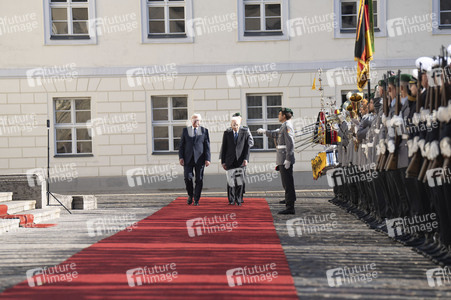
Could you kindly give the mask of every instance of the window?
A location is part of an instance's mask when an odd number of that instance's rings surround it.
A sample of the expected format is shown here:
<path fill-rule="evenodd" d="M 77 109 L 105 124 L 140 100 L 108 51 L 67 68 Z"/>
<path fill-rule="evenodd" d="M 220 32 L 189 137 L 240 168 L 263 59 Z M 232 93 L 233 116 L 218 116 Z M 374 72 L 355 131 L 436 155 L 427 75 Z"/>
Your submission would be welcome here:
<path fill-rule="evenodd" d="M 91 102 L 89 98 L 76 98 L 72 99 L 68 98 L 54 98 L 55 124 L 55 147 L 57 156 L 92 154 L 92 140 L 88 130 L 87 122 L 91 119 Z"/>
<path fill-rule="evenodd" d="M 356 29 L 358 16 L 358 12 L 360 0 L 335 0 L 335 10 L 338 17 L 337 23 L 339 26 L 335 30 L 335 37 L 342 38 L 355 38 Z M 374 25 L 375 36 L 377 37 L 386 36 L 385 30 L 386 0 L 374 0 L 373 3 Z"/>
<path fill-rule="evenodd" d="M 340 28 L 341 32 L 349 32 L 354 33 L 356 32 L 358 13 L 358 9 L 359 1 L 353 0 L 355 1 L 349 0 L 341 0 L 341 14 L 340 16 L 341 20 L 340 24 L 341 24 Z M 373 1 L 374 26 L 375 31 L 379 30 L 378 25 L 378 16 L 377 1 Z"/>
<path fill-rule="evenodd" d="M 238 11 L 238 15 L 240 22 L 239 30 L 240 34 L 240 40 L 259 40 L 288 39 L 287 32 L 286 22 L 288 19 L 288 0 L 240 0 L 241 4 Z"/>
<path fill-rule="evenodd" d="M 153 139 L 153 152 L 169 152 L 178 151 L 183 128 L 186 128 L 186 122 L 188 119 L 187 96 L 175 96 L 171 97 L 165 96 L 153 96 L 151 100 L 152 104 L 152 117 Z"/>
<path fill-rule="evenodd" d="M 263 128 L 269 130 L 275 130 L 281 127 L 278 120 L 279 109 L 282 107 L 282 95 L 273 95 L 269 94 L 267 95 L 247 95 L 247 122 L 254 138 L 254 145 L 252 149 L 265 150 L 275 149 L 274 139 L 257 134 L 257 128 Z"/>
<path fill-rule="evenodd" d="M 87 44 L 96 43 L 96 33 L 94 29 L 90 28 L 91 24 L 95 23 L 95 9 L 94 0 L 43 0 L 46 6 L 45 13 L 45 26 L 46 44 Z"/>
<path fill-rule="evenodd" d="M 188 21 L 192 19 L 191 8 L 191 0 L 142 0 L 145 12 L 143 12 L 143 18 L 146 22 L 142 27 L 146 29 L 145 32 L 144 41 L 171 42 L 188 42 L 192 41 L 192 37 L 188 37 L 186 27 Z"/>
<path fill-rule="evenodd" d="M 449 0 L 440 0 L 439 15 L 439 28 L 442 29 L 451 29 L 451 1 Z"/>

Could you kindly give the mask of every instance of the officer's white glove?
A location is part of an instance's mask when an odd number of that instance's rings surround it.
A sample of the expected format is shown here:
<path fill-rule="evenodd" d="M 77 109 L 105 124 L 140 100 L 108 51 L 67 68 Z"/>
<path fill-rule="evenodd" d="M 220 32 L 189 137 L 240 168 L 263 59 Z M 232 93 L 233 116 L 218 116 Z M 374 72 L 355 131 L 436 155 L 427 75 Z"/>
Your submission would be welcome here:
<path fill-rule="evenodd" d="M 290 168 L 291 162 L 287 160 L 285 160 L 284 163 L 285 168 L 288 169 Z"/>
<path fill-rule="evenodd" d="M 260 134 L 265 134 L 266 132 L 266 130 L 262 128 L 258 128 L 260 129 L 257 129 L 257 133 Z"/>

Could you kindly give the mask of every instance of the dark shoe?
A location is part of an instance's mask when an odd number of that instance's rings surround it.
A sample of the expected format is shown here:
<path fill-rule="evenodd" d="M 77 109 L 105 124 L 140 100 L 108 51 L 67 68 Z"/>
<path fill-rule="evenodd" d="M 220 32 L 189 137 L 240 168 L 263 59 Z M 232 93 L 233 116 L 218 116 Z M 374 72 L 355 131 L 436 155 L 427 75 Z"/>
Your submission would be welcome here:
<path fill-rule="evenodd" d="M 237 206 L 241 206 L 241 200 L 237 199 L 236 201 L 235 199 L 235 203 Z"/>
<path fill-rule="evenodd" d="M 199 206 L 199 200 L 194 200 L 194 206 Z"/>
<path fill-rule="evenodd" d="M 295 214 L 295 209 L 293 208 L 288 208 L 284 210 L 278 212 L 278 214 L 285 215 L 291 214 Z"/>
<path fill-rule="evenodd" d="M 229 205 L 233 205 L 235 203 L 233 201 L 229 201 L 228 204 Z"/>
<path fill-rule="evenodd" d="M 190 205 L 193 203 L 193 197 L 192 196 L 188 196 L 187 204 Z"/>
<path fill-rule="evenodd" d="M 280 202 L 279 200 L 279 204 L 286 204 L 286 201 L 285 200 L 281 200 Z"/>
<path fill-rule="evenodd" d="M 244 201 L 245 200 L 241 199 L 241 203 L 244 203 Z"/>

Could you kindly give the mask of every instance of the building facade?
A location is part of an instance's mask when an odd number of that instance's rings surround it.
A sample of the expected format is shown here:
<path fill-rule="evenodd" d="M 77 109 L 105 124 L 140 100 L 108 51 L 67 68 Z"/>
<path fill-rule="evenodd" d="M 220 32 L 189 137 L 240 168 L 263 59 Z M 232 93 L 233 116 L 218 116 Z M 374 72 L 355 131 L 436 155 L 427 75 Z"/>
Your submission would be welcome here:
<path fill-rule="evenodd" d="M 0 174 L 36 172 L 47 167 L 47 129 L 49 134 L 52 175 L 67 183 L 76 178 L 127 178 L 130 186 L 143 184 L 129 176 L 147 172 L 164 173 L 183 172 L 178 163 L 177 150 L 181 131 L 194 112 L 203 115 L 203 125 L 210 130 L 212 165 L 205 169 L 207 174 L 223 174 L 218 157 L 223 132 L 228 126 L 231 115 L 239 111 L 254 134 L 255 144 L 251 154 L 251 163 L 263 170 L 275 161 L 274 142 L 255 133 L 258 127 L 274 129 L 278 127 L 277 112 L 280 107 L 291 107 L 299 125 L 313 123 L 320 108 L 320 92 L 311 89 L 314 77 L 318 88 L 318 68 L 322 69 L 325 102 L 341 103 L 343 95 L 355 88 L 356 68 L 353 58 L 358 1 L 338 0 L 225 0 L 221 1 L 167 0 L 24 0 L 0 2 L 0 37 Z M 375 56 L 373 61 L 372 82 L 377 82 L 387 69 L 411 71 L 417 57 L 437 55 L 441 45 L 449 45 L 451 30 L 451 0 L 408 1 L 373 0 L 375 17 Z M 322 147 L 316 145 L 296 154 L 295 171 L 311 173 L 310 161 Z"/>

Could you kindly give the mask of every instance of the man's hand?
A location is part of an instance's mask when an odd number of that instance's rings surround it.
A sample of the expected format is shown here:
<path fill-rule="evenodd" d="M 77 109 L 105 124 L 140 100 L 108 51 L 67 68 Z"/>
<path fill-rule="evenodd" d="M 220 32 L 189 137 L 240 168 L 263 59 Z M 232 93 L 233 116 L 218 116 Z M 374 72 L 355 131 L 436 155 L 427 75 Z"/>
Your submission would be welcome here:
<path fill-rule="evenodd" d="M 258 128 L 260 129 L 257 129 L 257 133 L 260 134 L 265 134 L 266 132 L 266 130 L 262 128 Z"/>
<path fill-rule="evenodd" d="M 223 169 L 226 170 L 227 170 L 226 165 L 227 164 L 222 164 Z"/>
<path fill-rule="evenodd" d="M 291 162 L 287 160 L 285 160 L 284 163 L 285 168 L 288 169 L 290 168 Z"/>
<path fill-rule="evenodd" d="M 210 161 L 205 161 L 205 166 L 208 167 L 210 165 Z"/>
<path fill-rule="evenodd" d="M 179 159 L 180 165 L 183 166 L 184 166 L 184 159 Z"/>
<path fill-rule="evenodd" d="M 247 166 L 248 165 L 248 161 L 246 160 L 244 160 L 242 166 Z"/>

